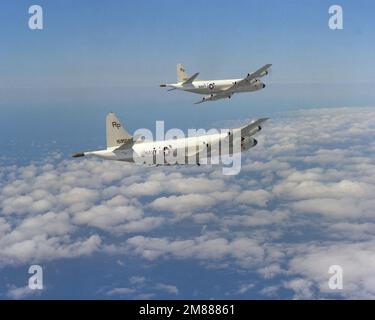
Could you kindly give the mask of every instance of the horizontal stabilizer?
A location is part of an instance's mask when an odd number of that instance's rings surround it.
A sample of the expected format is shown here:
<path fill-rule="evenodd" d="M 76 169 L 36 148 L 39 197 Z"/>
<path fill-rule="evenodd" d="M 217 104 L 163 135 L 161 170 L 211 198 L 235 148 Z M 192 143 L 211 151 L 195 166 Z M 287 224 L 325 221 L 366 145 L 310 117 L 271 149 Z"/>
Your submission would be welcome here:
<path fill-rule="evenodd" d="M 185 85 L 186 84 L 190 84 L 196 79 L 199 74 L 200 73 L 195 73 L 194 75 L 187 79 L 181 84 Z"/>
<path fill-rule="evenodd" d="M 133 139 L 130 139 L 126 141 L 122 144 L 116 149 L 114 150 L 122 150 L 131 149 L 135 142 L 134 143 Z"/>

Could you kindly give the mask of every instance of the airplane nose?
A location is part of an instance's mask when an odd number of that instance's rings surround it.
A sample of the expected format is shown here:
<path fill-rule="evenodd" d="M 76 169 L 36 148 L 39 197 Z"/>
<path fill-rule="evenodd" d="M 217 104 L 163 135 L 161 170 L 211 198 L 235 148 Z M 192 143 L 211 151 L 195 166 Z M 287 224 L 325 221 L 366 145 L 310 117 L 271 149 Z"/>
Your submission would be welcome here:
<path fill-rule="evenodd" d="M 267 86 L 264 84 L 262 84 L 262 88 L 265 88 Z"/>

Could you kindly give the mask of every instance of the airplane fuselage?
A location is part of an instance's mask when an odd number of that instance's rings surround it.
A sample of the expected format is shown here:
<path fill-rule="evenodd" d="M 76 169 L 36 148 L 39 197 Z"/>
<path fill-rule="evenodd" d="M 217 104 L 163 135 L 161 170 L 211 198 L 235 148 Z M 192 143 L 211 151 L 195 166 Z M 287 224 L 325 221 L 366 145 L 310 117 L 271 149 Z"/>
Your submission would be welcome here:
<path fill-rule="evenodd" d="M 203 94 L 207 95 L 220 93 L 228 89 L 238 82 L 243 79 L 228 79 L 226 80 L 202 80 L 191 82 L 193 83 L 184 84 L 181 82 L 174 84 L 167 84 L 167 86 L 180 90 L 191 92 L 199 94 Z M 264 88 L 265 86 L 261 81 L 257 80 L 250 83 L 245 84 L 233 90 L 233 93 L 238 92 L 250 92 L 259 90 Z"/>
<path fill-rule="evenodd" d="M 90 155 L 99 157 L 104 159 L 130 162 L 143 163 L 145 159 L 150 159 L 150 157 L 165 156 L 171 153 L 182 152 L 188 157 L 192 157 L 196 158 L 196 150 L 205 151 L 205 155 L 209 156 L 212 154 L 223 156 L 229 154 L 229 149 L 223 150 L 219 146 L 219 142 L 227 138 L 235 132 L 232 129 L 227 132 L 209 134 L 185 138 L 156 141 L 145 141 L 141 143 L 135 143 L 132 148 L 120 150 L 116 147 L 90 152 L 85 152 L 85 155 Z M 256 145 L 256 139 L 250 138 L 245 147 L 241 142 L 241 151 L 252 147 Z"/>
<path fill-rule="evenodd" d="M 201 101 L 194 102 L 197 104 L 210 101 L 216 101 L 222 99 L 231 98 L 235 93 L 248 92 L 252 92 L 260 90 L 267 86 L 258 79 L 268 75 L 268 69 L 273 65 L 269 64 L 266 64 L 254 72 L 249 73 L 243 78 L 215 80 L 198 80 L 199 71 L 189 77 L 186 70 L 182 64 L 177 64 L 177 83 L 167 84 L 161 84 L 160 87 L 169 87 L 168 91 L 176 90 L 181 90 L 198 94 L 205 95 Z"/>
<path fill-rule="evenodd" d="M 79 152 L 72 155 L 74 158 L 86 156 L 95 156 L 103 159 L 130 162 L 140 165 L 152 166 L 167 165 L 214 165 L 219 164 L 223 166 L 223 175 L 230 175 L 237 174 L 241 169 L 241 153 L 257 145 L 257 140 L 251 137 L 262 129 L 260 125 L 269 118 L 261 118 L 236 128 L 219 130 L 215 129 L 211 129 L 207 131 L 203 129 L 189 129 L 187 138 L 182 131 L 178 129 L 171 129 L 161 135 L 157 127 L 157 133 L 156 137 L 161 137 L 154 142 L 152 133 L 148 130 L 141 129 L 136 131 L 134 135 L 129 134 L 123 126 L 115 114 L 111 112 L 106 117 L 106 138 L 107 148 L 95 151 Z"/>

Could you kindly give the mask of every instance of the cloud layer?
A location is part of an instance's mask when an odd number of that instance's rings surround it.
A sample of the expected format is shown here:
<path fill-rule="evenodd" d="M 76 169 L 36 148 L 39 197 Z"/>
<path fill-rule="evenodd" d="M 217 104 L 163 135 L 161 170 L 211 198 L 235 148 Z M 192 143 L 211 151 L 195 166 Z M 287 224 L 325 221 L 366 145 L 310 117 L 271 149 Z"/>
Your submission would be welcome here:
<path fill-rule="evenodd" d="M 234 292 L 245 295 L 255 290 L 265 297 L 275 297 L 283 290 L 296 298 L 375 298 L 375 197 L 375 110 L 370 108 L 340 108 L 307 110 L 281 116 L 268 122 L 257 138 L 258 146 L 243 155 L 243 168 L 238 176 L 223 176 L 220 167 L 144 167 L 121 163 L 91 159 L 75 160 L 49 160 L 20 167 L 14 165 L 0 167 L 0 266 L 8 266 L 87 256 L 101 251 L 111 255 L 133 255 L 155 264 L 161 259 L 197 261 L 208 267 L 230 268 L 238 272 L 255 271 L 259 278 L 258 284 L 244 283 Z M 344 289 L 338 293 L 328 289 L 329 265 L 342 265 L 344 272 Z M 139 286 L 109 288 L 104 295 L 111 296 L 132 294 Z M 160 282 L 154 288 L 176 295 L 180 292 L 174 285 Z M 9 296 L 23 296 L 17 290 L 13 288 Z M 264 285 L 270 278 L 274 283 L 269 286 Z"/>

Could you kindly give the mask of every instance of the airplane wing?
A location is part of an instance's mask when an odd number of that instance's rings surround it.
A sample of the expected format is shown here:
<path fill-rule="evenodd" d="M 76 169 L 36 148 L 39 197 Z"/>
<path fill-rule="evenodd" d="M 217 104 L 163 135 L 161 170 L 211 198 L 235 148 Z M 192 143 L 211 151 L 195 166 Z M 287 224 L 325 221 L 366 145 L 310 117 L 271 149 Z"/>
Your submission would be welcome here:
<path fill-rule="evenodd" d="M 188 146 L 186 156 L 190 158 L 195 156 L 204 150 L 205 146 L 206 145 L 201 144 L 197 146 L 196 145 L 190 146 Z"/>
<path fill-rule="evenodd" d="M 204 102 L 220 100 L 219 99 L 231 98 L 231 96 L 235 93 L 231 92 L 223 91 L 215 94 L 212 94 L 208 96 L 201 98 L 203 99 L 199 101 L 194 103 L 195 104 L 200 104 Z"/>
<path fill-rule="evenodd" d="M 199 74 L 200 73 L 195 73 L 195 74 L 191 76 L 191 77 L 187 79 L 182 83 L 183 85 L 187 84 L 191 84 L 197 77 Z"/>
<path fill-rule="evenodd" d="M 206 100 L 202 100 L 204 99 L 201 100 L 194 103 L 195 104 L 200 104 L 204 102 L 206 102 Z"/>
<path fill-rule="evenodd" d="M 235 90 L 240 87 L 251 82 L 256 79 L 264 76 L 268 74 L 267 70 L 273 65 L 271 64 L 267 64 L 265 65 L 256 71 L 252 73 L 248 73 L 246 77 L 234 83 L 233 86 L 232 86 L 225 90 L 226 92 Z"/>
<path fill-rule="evenodd" d="M 261 130 L 261 129 L 260 125 L 264 122 L 268 120 L 270 118 L 262 118 L 240 127 L 241 133 L 241 137 L 249 137 L 255 134 L 259 131 Z"/>
<path fill-rule="evenodd" d="M 249 124 L 240 127 L 241 133 L 241 137 L 250 136 L 251 136 L 258 132 L 261 124 L 269 119 L 270 118 L 261 118 Z"/>

